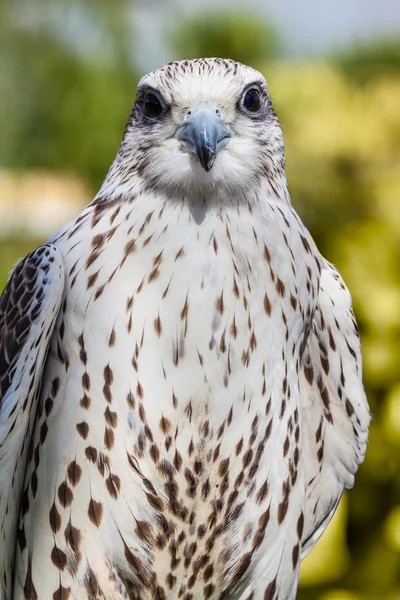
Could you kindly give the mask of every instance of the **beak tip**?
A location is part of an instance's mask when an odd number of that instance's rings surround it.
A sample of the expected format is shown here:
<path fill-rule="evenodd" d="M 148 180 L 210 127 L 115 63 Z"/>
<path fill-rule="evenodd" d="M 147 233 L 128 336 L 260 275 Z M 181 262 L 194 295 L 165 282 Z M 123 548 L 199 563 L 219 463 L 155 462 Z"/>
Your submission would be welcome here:
<path fill-rule="evenodd" d="M 202 164 L 203 167 L 206 172 L 209 172 L 212 168 L 214 164 L 215 161 L 215 157 L 214 157 L 203 163 Z"/>
<path fill-rule="evenodd" d="M 216 156 L 216 151 L 208 147 L 199 147 L 197 153 L 198 158 L 201 165 L 206 172 L 210 171 L 214 164 Z"/>

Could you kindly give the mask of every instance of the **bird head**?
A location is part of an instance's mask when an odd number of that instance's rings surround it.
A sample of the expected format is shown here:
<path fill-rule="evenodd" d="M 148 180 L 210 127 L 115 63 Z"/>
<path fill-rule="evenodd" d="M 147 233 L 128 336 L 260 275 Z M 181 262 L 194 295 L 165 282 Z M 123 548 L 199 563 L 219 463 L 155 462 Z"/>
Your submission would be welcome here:
<path fill-rule="evenodd" d="M 127 188 L 130 182 L 141 181 L 139 186 L 175 196 L 212 193 L 247 194 L 253 187 L 268 181 L 272 190 L 281 195 L 287 195 L 282 131 L 268 94 L 267 84 L 262 74 L 252 68 L 230 60 L 213 58 L 182 61 L 171 63 L 143 77 L 138 84 L 136 100 L 125 130 L 123 139 L 115 164 L 120 185 Z"/>

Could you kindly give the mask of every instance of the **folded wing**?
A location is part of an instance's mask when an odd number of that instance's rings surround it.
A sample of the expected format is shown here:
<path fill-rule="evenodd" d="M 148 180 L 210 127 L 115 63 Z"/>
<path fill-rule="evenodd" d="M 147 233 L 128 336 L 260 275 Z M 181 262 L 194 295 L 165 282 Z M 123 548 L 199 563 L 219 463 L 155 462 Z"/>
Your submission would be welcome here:
<path fill-rule="evenodd" d="M 323 260 L 318 302 L 307 342 L 301 360 L 300 388 L 302 408 L 303 436 L 303 458 L 306 470 L 306 497 L 302 543 L 302 558 L 308 553 L 325 530 L 337 507 L 344 490 L 353 486 L 355 474 L 364 457 L 367 443 L 370 414 L 362 382 L 362 364 L 359 334 L 352 307 L 350 295 L 339 274 L 331 264 Z"/>
<path fill-rule="evenodd" d="M 34 424 L 43 371 L 51 336 L 60 307 L 64 283 L 64 271 L 62 258 L 55 246 L 45 245 L 32 252 L 17 265 L 4 290 L 0 300 L 0 600 L 12 600 L 13 566 L 20 503 L 31 435 Z"/>

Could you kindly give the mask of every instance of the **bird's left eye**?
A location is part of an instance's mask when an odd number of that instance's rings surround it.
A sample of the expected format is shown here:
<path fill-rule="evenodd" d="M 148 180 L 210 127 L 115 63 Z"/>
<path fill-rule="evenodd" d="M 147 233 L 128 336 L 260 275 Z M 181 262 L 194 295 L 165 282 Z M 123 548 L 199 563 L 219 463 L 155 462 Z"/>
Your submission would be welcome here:
<path fill-rule="evenodd" d="M 144 99 L 144 109 L 146 116 L 151 118 L 155 118 L 159 116 L 163 111 L 163 107 L 161 102 L 158 96 L 153 92 L 147 92 Z"/>
<path fill-rule="evenodd" d="M 244 93 L 242 101 L 242 105 L 247 111 L 255 113 L 259 111 L 261 106 L 261 101 L 260 94 L 259 90 L 255 88 L 251 88 Z"/>

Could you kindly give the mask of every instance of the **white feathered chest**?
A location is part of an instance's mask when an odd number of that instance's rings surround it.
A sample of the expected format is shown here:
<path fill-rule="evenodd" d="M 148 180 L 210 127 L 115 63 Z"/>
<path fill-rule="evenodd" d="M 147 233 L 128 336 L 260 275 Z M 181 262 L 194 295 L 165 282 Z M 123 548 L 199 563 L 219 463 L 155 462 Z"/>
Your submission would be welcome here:
<path fill-rule="evenodd" d="M 91 534 L 85 552 L 124 556 L 128 571 L 132 552 L 148 577 L 192 578 L 192 587 L 204 586 L 203 569 L 213 564 L 213 575 L 206 584 L 233 591 L 242 562 L 248 560 L 250 571 L 259 568 L 260 561 L 274 561 L 285 550 L 287 512 L 298 520 L 302 503 L 289 504 L 299 485 L 304 487 L 304 476 L 299 465 L 299 392 L 296 372 L 302 335 L 314 309 L 318 272 L 314 258 L 306 250 L 300 237 L 305 235 L 290 211 L 272 202 L 252 211 L 239 205 L 223 214 L 210 212 L 197 224 L 187 206 L 159 205 L 144 197 L 138 207 L 122 208 L 110 224 L 108 212 L 91 232 L 75 234 L 83 241 L 75 247 L 74 236 L 60 244 L 70 273 L 62 311 L 53 337 L 43 398 L 50 394 L 54 380 L 61 382 L 46 424 L 50 428 L 42 451 L 40 477 L 48 477 L 49 496 L 38 509 L 48 513 L 54 493 L 62 484 L 68 487 L 66 506 L 75 513 L 74 526 L 81 530 L 98 529 L 95 543 Z M 74 485 L 67 479 L 71 463 L 82 475 Z M 89 505 L 101 507 L 88 522 Z M 260 528 L 257 521 L 267 518 L 272 522 Z"/>

